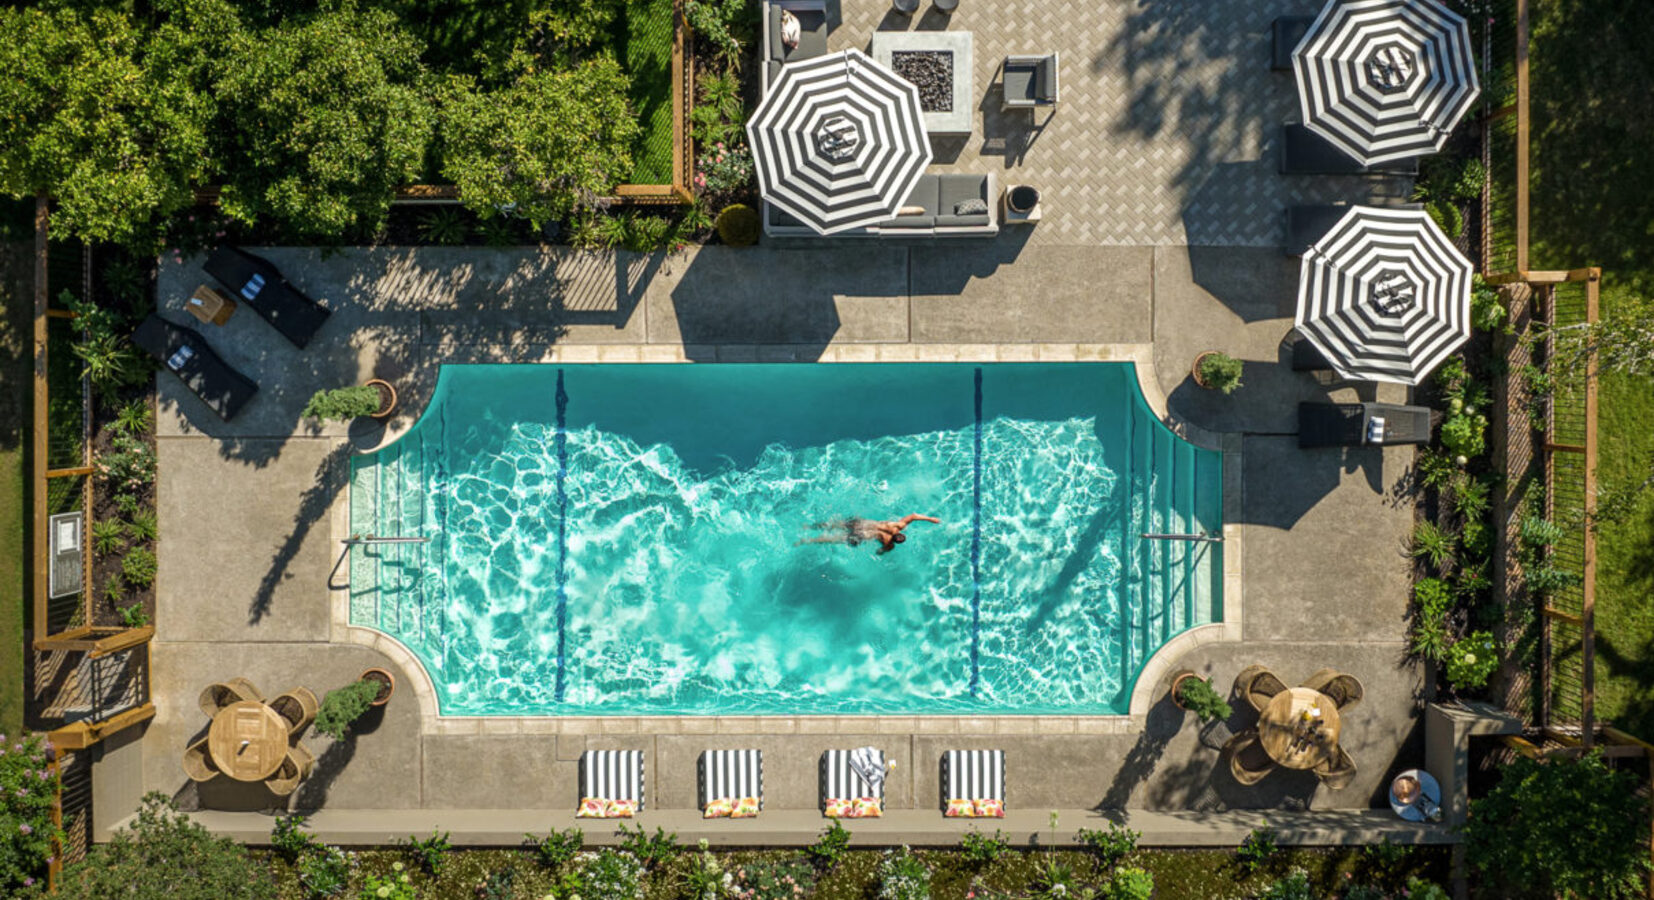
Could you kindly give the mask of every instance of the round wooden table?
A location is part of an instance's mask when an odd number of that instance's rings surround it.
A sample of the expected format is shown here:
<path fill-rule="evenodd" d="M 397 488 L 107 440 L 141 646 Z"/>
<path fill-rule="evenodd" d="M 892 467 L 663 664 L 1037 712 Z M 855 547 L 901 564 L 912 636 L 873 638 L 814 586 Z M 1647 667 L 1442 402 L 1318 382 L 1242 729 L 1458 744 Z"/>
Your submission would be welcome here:
<path fill-rule="evenodd" d="M 1331 758 L 1338 744 L 1341 722 L 1337 706 L 1332 699 L 1310 688 L 1292 687 L 1275 695 L 1260 715 L 1258 729 L 1264 750 L 1281 766 L 1296 769 L 1310 769 Z M 1313 716 L 1306 721 L 1303 714 L 1309 710 Z M 1313 715 L 1318 709 L 1319 717 Z"/>
<path fill-rule="evenodd" d="M 234 779 L 245 781 L 261 781 L 276 773 L 287 753 L 289 732 L 287 721 L 261 701 L 240 701 L 226 706 L 213 718 L 208 737 L 208 751 L 219 770 Z"/>

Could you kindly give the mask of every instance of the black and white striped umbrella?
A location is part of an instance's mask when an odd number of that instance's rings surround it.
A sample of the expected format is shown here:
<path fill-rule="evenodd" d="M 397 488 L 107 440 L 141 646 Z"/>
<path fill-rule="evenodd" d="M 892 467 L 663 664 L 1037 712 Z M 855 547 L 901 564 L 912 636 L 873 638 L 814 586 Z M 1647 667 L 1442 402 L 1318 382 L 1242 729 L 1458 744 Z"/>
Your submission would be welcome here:
<path fill-rule="evenodd" d="M 1466 19 L 1434 0 L 1329 0 L 1294 51 L 1293 65 L 1304 123 L 1363 164 L 1370 165 L 1437 152 L 1480 92 Z"/>
<path fill-rule="evenodd" d="M 1355 206 L 1304 254 L 1295 327 L 1324 354 L 1340 377 L 1355 380 L 1377 380 L 1416 384 L 1468 338 L 1472 267 L 1423 210 Z"/>
<path fill-rule="evenodd" d="M 824 234 L 866 226 L 894 217 L 932 158 L 917 87 L 855 49 L 785 65 L 746 127 L 763 198 Z"/>

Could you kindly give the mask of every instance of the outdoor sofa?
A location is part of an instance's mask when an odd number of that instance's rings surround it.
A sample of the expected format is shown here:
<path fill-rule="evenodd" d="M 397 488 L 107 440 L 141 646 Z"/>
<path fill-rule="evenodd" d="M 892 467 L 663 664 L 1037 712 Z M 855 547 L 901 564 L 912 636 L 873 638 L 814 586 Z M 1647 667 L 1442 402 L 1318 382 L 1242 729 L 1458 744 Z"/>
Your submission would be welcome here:
<path fill-rule="evenodd" d="M 234 299 L 250 307 L 301 350 L 326 321 L 330 312 L 287 282 L 275 265 L 260 257 L 234 247 L 224 246 L 214 251 L 203 266 L 207 273 L 226 287 Z"/>
<path fill-rule="evenodd" d="M 826 0 L 775 0 L 762 3 L 764 26 L 761 41 L 761 92 L 766 94 L 784 64 L 826 55 L 828 30 Z M 789 49 L 783 44 L 781 36 L 782 10 L 790 11 L 799 21 L 800 35 L 797 47 Z"/>
<path fill-rule="evenodd" d="M 1299 404 L 1299 448 L 1350 446 L 1382 446 L 1406 444 L 1425 444 L 1430 441 L 1434 417 L 1433 411 L 1425 407 L 1378 403 L 1329 404 L 1304 402 Z"/>
<path fill-rule="evenodd" d="M 1346 203 L 1323 205 L 1298 205 L 1287 207 L 1285 211 L 1286 234 L 1285 253 L 1290 256 L 1302 256 L 1314 244 L 1327 234 L 1352 208 Z M 1401 203 L 1388 205 L 1398 209 L 1422 209 L 1423 205 L 1419 203 Z"/>
<path fill-rule="evenodd" d="M 998 233 L 996 193 L 998 181 L 992 172 L 983 175 L 923 173 L 903 205 L 907 207 L 922 207 L 925 212 L 898 216 L 865 228 L 839 232 L 827 237 L 927 238 L 932 237 L 990 237 Z M 819 237 L 818 232 L 766 200 L 763 205 L 763 225 L 765 234 L 774 237 Z M 956 212 L 957 205 L 970 200 L 980 200 L 985 207 L 983 212 L 963 214 Z"/>
<path fill-rule="evenodd" d="M 254 382 L 231 367 L 215 352 L 200 333 L 191 328 L 175 324 L 152 314 L 138 326 L 132 337 L 134 344 L 178 377 L 204 404 L 225 421 L 233 419 L 259 389 Z"/>

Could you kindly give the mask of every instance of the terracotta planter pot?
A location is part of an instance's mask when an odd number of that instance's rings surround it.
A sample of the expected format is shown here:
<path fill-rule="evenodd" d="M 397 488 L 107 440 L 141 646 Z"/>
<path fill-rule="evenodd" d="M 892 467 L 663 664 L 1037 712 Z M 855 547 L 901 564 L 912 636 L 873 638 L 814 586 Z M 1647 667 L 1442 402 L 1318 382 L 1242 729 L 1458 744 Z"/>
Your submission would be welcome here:
<path fill-rule="evenodd" d="M 381 685 L 381 690 L 377 699 L 372 702 L 372 706 L 383 706 L 388 702 L 394 692 L 395 684 L 395 678 L 387 669 L 375 667 L 364 671 L 360 677 L 361 680 L 378 681 Z"/>
<path fill-rule="evenodd" d="M 1182 683 L 1189 679 L 1200 679 L 1199 675 L 1192 670 L 1185 669 L 1179 671 L 1173 676 L 1170 696 L 1175 705 L 1184 710 L 1188 709 L 1182 701 L 1180 696 Z"/>
<path fill-rule="evenodd" d="M 1197 385 L 1203 388 L 1210 388 L 1201 375 L 1201 365 L 1204 360 L 1210 356 L 1217 354 L 1218 351 L 1213 351 L 1209 350 L 1201 353 L 1196 356 L 1191 367 L 1191 376 Z"/>
<path fill-rule="evenodd" d="M 396 411 L 398 400 L 396 390 L 389 382 L 381 379 L 370 379 L 364 384 L 377 388 L 380 396 L 380 407 L 378 411 L 371 414 L 373 419 L 383 420 L 391 416 Z"/>

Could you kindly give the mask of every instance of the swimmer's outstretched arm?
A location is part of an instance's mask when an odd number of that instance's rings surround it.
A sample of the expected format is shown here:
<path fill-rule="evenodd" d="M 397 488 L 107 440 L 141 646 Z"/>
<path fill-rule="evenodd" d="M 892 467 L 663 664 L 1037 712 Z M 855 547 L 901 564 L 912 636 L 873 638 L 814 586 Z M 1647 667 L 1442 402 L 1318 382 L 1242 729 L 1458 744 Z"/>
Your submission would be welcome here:
<path fill-rule="evenodd" d="M 910 514 L 897 522 L 897 528 L 903 528 L 915 521 L 924 521 L 937 524 L 940 524 L 940 520 L 934 517 L 916 514 Z"/>

